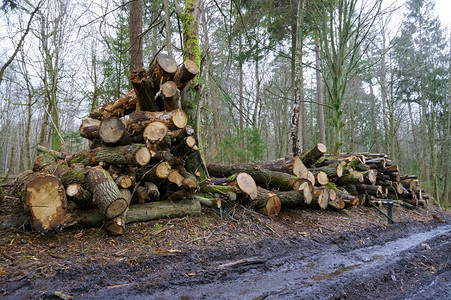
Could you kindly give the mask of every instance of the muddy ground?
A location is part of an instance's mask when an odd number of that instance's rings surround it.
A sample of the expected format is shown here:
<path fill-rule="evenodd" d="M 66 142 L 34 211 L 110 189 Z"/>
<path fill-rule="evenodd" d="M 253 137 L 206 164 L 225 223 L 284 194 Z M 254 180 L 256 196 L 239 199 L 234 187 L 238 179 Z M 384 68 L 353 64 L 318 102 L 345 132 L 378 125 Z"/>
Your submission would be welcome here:
<path fill-rule="evenodd" d="M 42 235 L 22 229 L 1 229 L 0 234 L 0 299 L 246 299 L 451 299 L 451 214 L 433 207 L 410 210 L 397 206 L 394 211 L 395 224 L 387 225 L 387 220 L 373 207 L 355 207 L 341 211 L 308 209 L 283 211 L 274 220 L 239 206 L 229 206 L 221 211 L 206 209 L 198 216 L 129 224 L 125 236 L 111 238 L 101 229 L 66 229 L 57 234 Z M 0 219 L 18 212 L 16 203 L 4 201 L 0 207 Z"/>

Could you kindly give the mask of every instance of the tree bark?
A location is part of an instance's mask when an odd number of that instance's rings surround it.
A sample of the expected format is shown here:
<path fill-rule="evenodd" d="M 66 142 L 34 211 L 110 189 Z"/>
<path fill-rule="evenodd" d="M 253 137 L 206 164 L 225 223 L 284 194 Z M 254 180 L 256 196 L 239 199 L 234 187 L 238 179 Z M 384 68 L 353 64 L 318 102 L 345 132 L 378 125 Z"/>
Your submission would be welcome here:
<path fill-rule="evenodd" d="M 132 0 L 130 3 L 129 26 L 130 36 L 130 48 L 129 52 L 130 58 L 130 73 L 140 71 L 143 67 L 143 57 L 142 40 L 141 33 L 142 35 L 143 19 L 143 0 Z"/>
<path fill-rule="evenodd" d="M 326 153 L 327 149 L 323 144 L 319 143 L 318 144 L 307 152 L 301 155 L 301 159 L 305 166 L 309 167 L 311 166 L 317 161 Z"/>
<path fill-rule="evenodd" d="M 128 205 L 127 201 L 123 197 L 118 188 L 116 184 L 113 180 L 108 172 L 100 167 L 93 167 L 88 170 L 87 179 L 90 191 L 93 195 L 93 201 L 99 208 L 102 213 L 107 219 L 111 219 L 115 218 L 119 216 L 127 209 Z"/>
<path fill-rule="evenodd" d="M 160 122 L 164 124 L 171 130 L 175 130 L 184 128 L 187 124 L 188 118 L 184 111 L 179 109 L 167 112 L 165 111 L 152 112 L 138 111 L 134 112 L 126 122 L 126 127 L 128 132 L 132 135 L 139 134 L 143 132 L 147 125 L 153 122 Z"/>
<path fill-rule="evenodd" d="M 90 113 L 90 118 L 97 119 L 101 120 L 105 119 L 109 117 L 121 117 L 127 115 L 131 113 L 136 109 L 137 101 L 137 97 L 134 90 L 131 90 L 130 92 L 123 96 L 117 99 L 111 103 L 103 105 L 104 106 L 99 107 Z"/>

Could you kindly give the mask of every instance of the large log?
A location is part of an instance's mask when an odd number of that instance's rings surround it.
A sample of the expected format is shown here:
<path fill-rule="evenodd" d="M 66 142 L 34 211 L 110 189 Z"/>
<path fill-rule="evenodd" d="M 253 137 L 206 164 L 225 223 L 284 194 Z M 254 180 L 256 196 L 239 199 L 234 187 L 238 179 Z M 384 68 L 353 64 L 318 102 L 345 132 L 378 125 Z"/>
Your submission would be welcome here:
<path fill-rule="evenodd" d="M 53 232 L 59 230 L 63 227 L 65 219 L 67 206 L 67 202 L 65 190 L 60 179 L 52 175 L 39 173 L 33 173 L 29 171 L 18 177 L 18 182 L 15 184 L 18 186 L 19 194 L 27 210 L 31 213 L 32 219 L 31 225 L 33 230 L 43 233 Z"/>
<path fill-rule="evenodd" d="M 127 189 L 121 189 L 120 192 L 122 196 L 126 201 L 128 204 L 127 209 L 119 216 L 113 219 L 104 219 L 104 228 L 108 235 L 117 236 L 122 235 L 125 233 L 125 229 L 126 219 L 128 211 L 132 196 L 130 191 Z"/>
<path fill-rule="evenodd" d="M 309 167 L 311 166 L 326 153 L 327 149 L 325 145 L 319 143 L 316 145 L 311 149 L 307 152 L 301 155 L 301 159 L 305 166 Z"/>
<path fill-rule="evenodd" d="M 153 122 L 160 122 L 164 124 L 171 130 L 175 130 L 184 128 L 187 124 L 188 118 L 184 111 L 179 109 L 171 111 L 161 111 L 157 112 L 143 111 L 135 111 L 126 122 L 126 127 L 128 131 L 131 135 L 139 134 L 143 132 L 147 125 Z"/>
<path fill-rule="evenodd" d="M 99 127 L 99 138 L 105 145 L 110 146 L 116 146 L 127 145 L 131 144 L 131 140 L 125 127 L 121 119 L 114 117 L 105 118 L 101 123 Z"/>
<path fill-rule="evenodd" d="M 166 125 L 160 122 L 153 122 L 146 126 L 142 135 L 146 143 L 155 144 L 155 145 L 161 142 L 166 136 L 168 132 L 168 129 Z"/>
<path fill-rule="evenodd" d="M 158 111 L 158 108 L 156 104 L 155 99 L 152 80 L 147 75 L 145 71 L 141 70 L 142 71 L 131 73 L 130 80 L 136 95 L 138 104 L 140 110 L 145 111 Z"/>
<path fill-rule="evenodd" d="M 263 169 L 255 168 L 254 167 L 240 168 L 239 165 L 226 165 L 208 164 L 207 168 L 211 175 L 217 177 L 228 177 L 236 173 L 246 173 L 250 175 L 255 181 L 258 185 L 264 187 L 268 189 L 270 188 L 282 190 L 297 190 L 303 182 L 299 177 L 280 172 Z"/>
<path fill-rule="evenodd" d="M 336 184 L 341 186 L 345 186 L 357 183 L 363 183 L 364 179 L 363 174 L 357 171 L 353 171 L 349 174 L 346 174 L 344 175 L 336 181 Z"/>
<path fill-rule="evenodd" d="M 180 91 L 182 91 L 187 84 L 198 74 L 199 70 L 198 66 L 197 65 L 194 61 L 190 60 L 185 60 L 178 70 L 174 76 L 173 80 Z"/>
<path fill-rule="evenodd" d="M 282 172 L 295 175 L 301 178 L 307 178 L 308 174 L 308 170 L 305 166 L 302 161 L 297 155 L 289 159 L 280 159 L 272 161 L 264 162 L 266 163 L 255 164 L 262 168 L 267 169 L 273 171 Z"/>
<path fill-rule="evenodd" d="M 107 104 L 103 105 L 103 106 L 96 109 L 90 113 L 90 117 L 94 119 L 104 120 L 109 117 L 121 117 L 127 115 L 131 113 L 136 109 L 137 99 L 135 92 L 132 89 L 130 92 L 120 98 L 116 99 L 114 102 Z"/>
<path fill-rule="evenodd" d="M 100 167 L 93 167 L 88 170 L 87 179 L 90 191 L 93 195 L 93 202 L 97 205 L 104 216 L 108 219 L 112 219 L 119 216 L 126 210 L 128 206 L 128 202 L 124 198 L 120 192 L 117 186 L 113 180 L 108 172 Z"/>
<path fill-rule="evenodd" d="M 69 159 L 69 164 L 71 165 L 75 163 L 81 163 L 86 166 L 95 166 L 101 162 L 118 165 L 143 166 L 150 162 L 151 156 L 150 151 L 145 146 L 138 144 L 129 145 L 112 147 L 99 147 L 94 149 L 83 151 L 73 156 Z"/>

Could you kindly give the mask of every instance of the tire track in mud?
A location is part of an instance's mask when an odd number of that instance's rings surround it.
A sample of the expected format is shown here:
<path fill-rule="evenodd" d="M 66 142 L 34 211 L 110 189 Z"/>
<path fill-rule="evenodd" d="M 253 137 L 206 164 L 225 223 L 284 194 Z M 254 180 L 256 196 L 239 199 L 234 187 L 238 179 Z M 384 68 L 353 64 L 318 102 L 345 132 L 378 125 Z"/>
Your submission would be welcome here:
<path fill-rule="evenodd" d="M 427 299 L 426 295 L 434 295 L 434 299 L 451 299 L 451 295 L 446 294 L 451 280 L 451 225 L 434 222 L 424 223 L 399 223 L 384 227 L 374 226 L 362 231 L 345 233 L 318 238 L 295 238 L 280 240 L 266 240 L 253 244 L 241 245 L 230 248 L 210 248 L 178 254 L 145 257 L 134 263 L 125 262 L 107 266 L 75 267 L 59 271 L 53 278 L 35 278 L 31 275 L 14 282 L 0 283 L 1 299 L 55 299 L 54 291 L 60 291 L 76 299 L 287 299 Z"/>

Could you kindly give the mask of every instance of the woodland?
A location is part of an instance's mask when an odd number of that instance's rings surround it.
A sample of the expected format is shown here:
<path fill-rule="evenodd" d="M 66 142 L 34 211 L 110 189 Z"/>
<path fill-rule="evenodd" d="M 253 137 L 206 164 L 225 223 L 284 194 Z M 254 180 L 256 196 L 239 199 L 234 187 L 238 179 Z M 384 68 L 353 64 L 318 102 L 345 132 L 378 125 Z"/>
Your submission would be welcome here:
<path fill-rule="evenodd" d="M 449 207 L 451 203 L 450 153 L 451 143 L 451 32 L 442 26 L 436 14 L 433 0 L 384 1 L 380 0 L 283 0 L 279 1 L 257 0 L 185 0 L 134 0 L 130 1 L 116 0 L 79 1 L 69 0 L 2 0 L 0 11 L 0 178 L 5 181 L 34 166 L 38 145 L 70 155 L 89 148 L 89 141 L 81 137 L 79 130 L 82 120 L 98 108 L 124 96 L 132 90 L 131 75 L 142 69 L 149 69 L 161 54 L 167 54 L 180 64 L 188 58 L 197 64 L 199 71 L 183 92 L 187 102 L 184 108 L 189 124 L 194 128 L 200 153 L 205 163 L 232 164 L 267 161 L 303 153 L 321 142 L 333 154 L 372 152 L 384 153 L 399 165 L 403 174 L 417 174 L 422 186 L 439 206 Z"/>

